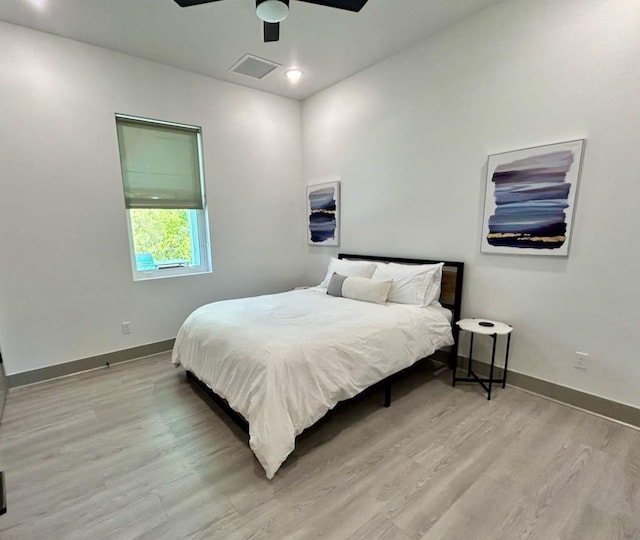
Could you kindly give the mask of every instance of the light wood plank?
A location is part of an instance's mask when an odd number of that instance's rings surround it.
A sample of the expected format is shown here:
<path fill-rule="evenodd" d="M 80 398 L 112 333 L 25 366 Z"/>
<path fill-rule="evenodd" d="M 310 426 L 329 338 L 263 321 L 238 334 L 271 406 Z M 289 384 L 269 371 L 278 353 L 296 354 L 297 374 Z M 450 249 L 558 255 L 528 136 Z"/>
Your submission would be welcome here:
<path fill-rule="evenodd" d="M 640 538 L 640 432 L 514 389 L 498 390 L 490 403 L 474 386 L 450 387 L 447 372 L 436 378 L 428 367 L 420 368 L 394 385 L 392 408 L 382 408 L 382 391 L 338 407 L 328 418 L 299 436 L 296 450 L 270 482 L 247 445 L 246 435 L 187 381 L 183 372 L 172 367 L 167 354 L 10 392 L 0 433 L 0 465 L 7 473 L 8 514 L 0 517 L 0 537 L 10 539 L 68 538 L 229 539 L 381 539 L 385 540 L 483 538 L 597 539 Z"/>

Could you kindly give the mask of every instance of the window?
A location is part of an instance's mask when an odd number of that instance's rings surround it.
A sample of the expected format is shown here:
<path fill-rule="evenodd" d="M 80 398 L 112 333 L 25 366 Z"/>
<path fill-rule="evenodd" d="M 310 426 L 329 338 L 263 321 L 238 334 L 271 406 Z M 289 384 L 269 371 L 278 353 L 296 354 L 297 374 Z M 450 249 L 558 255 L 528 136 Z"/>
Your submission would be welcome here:
<path fill-rule="evenodd" d="M 131 260 L 134 280 L 138 280 L 207 272 L 211 270 L 203 175 L 200 127 L 189 126 L 116 115 L 116 122 L 131 251 Z"/>

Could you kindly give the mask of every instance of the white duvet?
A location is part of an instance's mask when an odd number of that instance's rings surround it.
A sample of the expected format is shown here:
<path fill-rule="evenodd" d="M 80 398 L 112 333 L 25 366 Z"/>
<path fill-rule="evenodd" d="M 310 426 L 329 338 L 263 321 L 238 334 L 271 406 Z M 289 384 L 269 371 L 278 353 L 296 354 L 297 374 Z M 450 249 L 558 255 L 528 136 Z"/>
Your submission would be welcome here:
<path fill-rule="evenodd" d="M 453 343 L 451 328 L 444 309 L 438 306 L 422 307 L 388 303 L 380 305 L 327 295 L 325 289 L 313 288 L 272 295 L 218 302 L 203 306 L 189 316 L 179 331 L 173 351 L 173 363 L 182 365 L 228 401 L 229 405 L 249 422 L 250 446 L 270 479 L 294 448 L 296 436 L 313 424 L 340 401 L 353 397 L 369 386 L 443 347 Z"/>

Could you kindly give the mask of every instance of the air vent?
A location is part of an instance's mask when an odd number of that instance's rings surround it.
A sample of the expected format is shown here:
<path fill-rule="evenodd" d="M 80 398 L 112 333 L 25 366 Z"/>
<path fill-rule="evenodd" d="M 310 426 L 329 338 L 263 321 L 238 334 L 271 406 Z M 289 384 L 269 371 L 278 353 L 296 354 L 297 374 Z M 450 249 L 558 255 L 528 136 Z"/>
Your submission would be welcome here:
<path fill-rule="evenodd" d="M 261 79 L 280 66 L 280 64 L 252 55 L 247 54 L 229 69 L 230 71 L 256 79 Z"/>

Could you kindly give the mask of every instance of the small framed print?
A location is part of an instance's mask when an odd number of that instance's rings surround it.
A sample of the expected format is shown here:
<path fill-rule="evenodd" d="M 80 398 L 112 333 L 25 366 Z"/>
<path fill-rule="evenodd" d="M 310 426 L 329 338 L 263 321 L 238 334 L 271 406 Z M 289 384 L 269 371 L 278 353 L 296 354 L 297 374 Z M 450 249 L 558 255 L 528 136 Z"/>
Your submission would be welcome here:
<path fill-rule="evenodd" d="M 308 243 L 311 245 L 317 245 L 338 246 L 340 235 L 340 181 L 335 181 L 326 183 L 307 186 L 307 194 L 306 198 L 307 210 L 307 231 Z"/>

